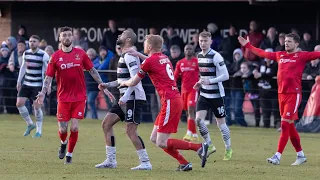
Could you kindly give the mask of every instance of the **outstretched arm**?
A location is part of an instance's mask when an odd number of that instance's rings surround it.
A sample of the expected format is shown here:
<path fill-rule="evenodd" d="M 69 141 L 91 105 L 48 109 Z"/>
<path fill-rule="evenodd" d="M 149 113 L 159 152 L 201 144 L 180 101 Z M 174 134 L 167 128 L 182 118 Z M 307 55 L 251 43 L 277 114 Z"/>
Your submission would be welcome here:
<path fill-rule="evenodd" d="M 126 86 L 130 87 L 131 86 L 135 86 L 143 79 L 141 78 L 137 75 L 134 76 L 134 77 L 126 81 L 123 81 L 120 85 L 120 87 Z"/>
<path fill-rule="evenodd" d="M 314 52 L 307 52 L 306 59 L 306 61 L 309 61 L 307 62 L 318 59 L 320 58 L 320 52 L 316 51 L 312 51 Z"/>
<path fill-rule="evenodd" d="M 277 60 L 276 52 L 266 52 L 263 50 L 259 48 L 257 48 L 251 45 L 249 41 L 249 38 L 247 38 L 247 40 L 240 36 L 238 38 L 240 44 L 251 51 L 251 52 L 260 57 L 265 58 L 272 60 Z"/>
<path fill-rule="evenodd" d="M 103 82 L 101 78 L 100 75 L 97 70 L 93 67 L 89 70 L 89 72 L 90 74 L 98 84 L 104 83 Z"/>

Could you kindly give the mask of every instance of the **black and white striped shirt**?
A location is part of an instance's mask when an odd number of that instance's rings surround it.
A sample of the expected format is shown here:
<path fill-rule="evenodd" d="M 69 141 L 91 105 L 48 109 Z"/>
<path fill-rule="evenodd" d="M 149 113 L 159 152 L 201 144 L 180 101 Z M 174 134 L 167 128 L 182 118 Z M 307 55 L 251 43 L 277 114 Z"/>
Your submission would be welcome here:
<path fill-rule="evenodd" d="M 49 55 L 44 51 L 40 49 L 38 49 L 34 54 L 31 49 L 27 50 L 23 53 L 22 62 L 23 60 L 22 65 L 20 69 L 18 80 L 18 82 L 21 82 L 24 75 L 24 79 L 23 84 L 28 86 L 35 87 L 41 87 L 43 83 L 43 80 L 45 76 L 45 73 L 49 59 Z"/>
<path fill-rule="evenodd" d="M 138 73 L 140 66 L 140 59 L 136 57 L 132 56 L 128 54 L 122 54 L 118 62 L 117 74 L 117 78 L 118 84 L 119 84 L 124 81 L 126 81 L 133 77 Z M 141 82 L 140 82 L 135 86 L 131 88 L 135 88 L 134 89 L 131 94 L 128 100 L 146 100 L 146 96 Z M 121 87 L 120 89 L 119 87 L 120 95 L 123 95 L 128 89 L 128 87 Z"/>
<path fill-rule="evenodd" d="M 198 64 L 200 72 L 201 77 L 199 78 L 204 79 L 212 79 L 216 78 L 222 74 L 223 73 L 227 73 L 227 77 L 228 75 L 228 70 L 227 72 L 223 57 L 217 52 L 211 49 L 210 49 L 208 53 L 204 55 L 201 51 L 198 55 Z M 219 82 L 211 84 L 207 85 L 203 85 L 202 83 L 200 90 L 200 95 L 206 98 L 211 98 L 209 99 L 224 97 L 225 95 L 224 88 L 222 82 Z"/>

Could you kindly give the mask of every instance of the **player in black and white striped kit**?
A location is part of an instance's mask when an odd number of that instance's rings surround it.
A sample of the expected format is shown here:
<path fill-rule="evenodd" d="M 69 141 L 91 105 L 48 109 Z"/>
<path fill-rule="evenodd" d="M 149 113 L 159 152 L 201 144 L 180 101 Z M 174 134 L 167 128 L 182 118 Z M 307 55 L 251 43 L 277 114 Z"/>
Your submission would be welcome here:
<path fill-rule="evenodd" d="M 95 166 L 97 168 L 117 168 L 115 139 L 113 131 L 113 125 L 120 121 L 120 120 L 126 122 L 126 128 L 127 134 L 130 139 L 135 147 L 141 164 L 136 167 L 131 168 L 131 170 L 151 170 L 152 168 L 144 143 L 139 135 L 138 137 L 137 128 L 140 123 L 142 112 L 142 108 L 146 101 L 146 96 L 141 82 L 139 84 L 133 87 L 123 87 L 119 88 L 121 99 L 122 104 L 114 104 L 107 114 L 105 118 L 102 123 L 105 138 L 106 146 L 106 155 L 107 157 L 105 161 Z M 133 77 L 138 73 L 140 66 L 140 59 L 125 53 L 123 53 L 120 58 L 118 63 L 117 74 L 117 80 L 109 83 L 105 83 L 103 88 L 112 87 L 116 87 L 122 82 L 128 80 Z M 122 49 L 127 48 L 131 48 L 135 43 L 137 38 L 135 33 L 130 29 L 126 29 L 118 38 L 117 43 Z"/>
<path fill-rule="evenodd" d="M 229 79 L 229 74 L 225 64 L 222 56 L 217 52 L 210 48 L 210 46 L 212 43 L 211 36 L 210 32 L 203 32 L 199 34 L 199 43 L 202 50 L 198 55 L 198 63 L 200 74 L 200 80 L 194 85 L 194 89 L 200 90 L 200 95 L 198 101 L 197 100 L 196 118 L 197 125 L 200 133 L 203 138 L 209 146 L 208 152 L 208 156 L 216 151 L 216 149 L 212 143 L 207 126 L 205 125 L 204 120 L 206 116 L 209 109 L 212 110 L 216 118 L 217 124 L 221 132 L 226 149 L 223 160 L 231 160 L 232 154 L 230 132 L 225 120 L 226 113 L 225 111 L 224 98 L 225 94 L 224 89 L 222 82 Z"/>
<path fill-rule="evenodd" d="M 40 105 L 35 101 L 36 97 L 42 88 L 43 80 L 45 77 L 45 73 L 49 59 L 49 55 L 44 51 L 39 48 L 39 44 L 40 40 L 39 36 L 35 35 L 32 35 L 29 40 L 29 45 L 30 49 L 26 50 L 23 55 L 23 59 L 21 67 L 19 73 L 17 84 L 18 95 L 16 105 L 22 118 L 26 121 L 27 125 L 26 132 L 25 130 L 24 136 L 28 136 L 33 129 L 36 128 L 36 132 L 33 138 L 38 138 L 42 136 L 42 131 L 43 113 L 41 109 L 41 105 Z M 27 99 L 32 100 L 33 102 L 34 112 L 36 120 L 36 126 L 33 122 L 25 105 Z"/>

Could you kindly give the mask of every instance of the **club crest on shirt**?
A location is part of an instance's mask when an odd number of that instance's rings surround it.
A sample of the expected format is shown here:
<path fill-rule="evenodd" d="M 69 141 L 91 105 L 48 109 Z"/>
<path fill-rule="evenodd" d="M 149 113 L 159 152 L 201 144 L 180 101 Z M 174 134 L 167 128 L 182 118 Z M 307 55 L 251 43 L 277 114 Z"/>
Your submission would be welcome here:
<path fill-rule="evenodd" d="M 75 57 L 76 60 L 80 60 L 79 54 L 76 54 Z"/>

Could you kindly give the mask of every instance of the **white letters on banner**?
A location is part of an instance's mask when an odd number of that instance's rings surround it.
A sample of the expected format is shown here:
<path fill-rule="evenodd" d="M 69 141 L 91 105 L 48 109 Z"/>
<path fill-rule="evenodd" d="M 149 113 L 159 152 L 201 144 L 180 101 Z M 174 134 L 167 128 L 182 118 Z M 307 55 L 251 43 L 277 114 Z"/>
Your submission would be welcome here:
<path fill-rule="evenodd" d="M 105 28 L 87 27 L 81 27 L 81 32 L 82 30 L 83 35 L 88 42 L 101 42 L 103 37 L 103 34 L 109 29 Z M 193 34 L 201 32 L 203 30 L 192 28 L 185 28 L 183 29 L 175 29 L 176 33 L 181 37 L 184 43 L 191 43 Z M 136 32 L 137 36 L 137 42 L 139 43 L 143 43 L 144 39 L 144 38 L 149 32 L 148 28 L 137 28 L 135 32 Z M 54 36 L 55 41 L 58 42 L 59 32 L 59 28 L 54 26 L 53 30 Z M 221 32 L 222 37 L 227 37 L 228 35 L 229 29 L 222 29 Z M 239 29 L 239 35 L 243 36 L 247 34 L 247 30 L 243 29 Z M 160 35 L 163 36 L 168 33 L 166 28 L 162 28 L 160 31 Z M 119 28 L 119 30 L 124 30 L 124 28 Z"/>

